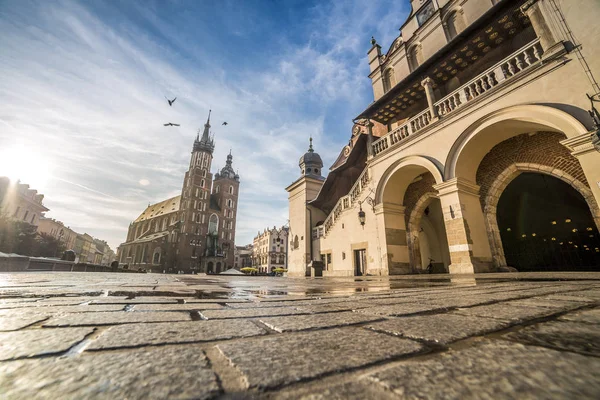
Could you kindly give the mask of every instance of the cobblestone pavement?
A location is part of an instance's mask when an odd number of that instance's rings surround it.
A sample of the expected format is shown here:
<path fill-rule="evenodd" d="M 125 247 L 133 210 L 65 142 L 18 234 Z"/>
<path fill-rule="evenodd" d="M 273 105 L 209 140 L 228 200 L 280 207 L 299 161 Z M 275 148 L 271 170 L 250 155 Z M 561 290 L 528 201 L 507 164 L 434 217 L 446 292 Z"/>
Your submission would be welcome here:
<path fill-rule="evenodd" d="M 587 273 L 541 274 L 492 274 L 454 278 L 438 276 L 313 279 L 94 273 L 0 273 L 0 397 L 4 399 L 43 398 L 79 399 L 90 398 L 266 398 L 354 399 L 421 398 L 578 398 L 600 399 L 600 274 Z"/>

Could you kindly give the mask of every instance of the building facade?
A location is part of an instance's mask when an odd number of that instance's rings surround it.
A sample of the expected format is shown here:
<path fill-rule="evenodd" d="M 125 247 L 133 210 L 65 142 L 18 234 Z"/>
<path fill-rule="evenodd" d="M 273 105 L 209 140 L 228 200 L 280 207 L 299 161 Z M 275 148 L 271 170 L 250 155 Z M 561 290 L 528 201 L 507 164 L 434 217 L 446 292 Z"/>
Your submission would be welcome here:
<path fill-rule="evenodd" d="M 386 53 L 373 38 L 368 57 L 374 100 L 356 119 L 348 142 L 324 179 L 313 151 L 300 160 L 301 177 L 289 186 L 290 237 L 289 276 L 305 276 L 310 261 L 324 261 L 324 276 L 378 275 L 437 272 L 466 273 L 506 270 L 508 265 L 523 271 L 574 270 L 597 270 L 600 263 L 600 155 L 592 143 L 598 128 L 591 116 L 588 96 L 600 92 L 592 71 L 600 71 L 600 52 L 594 38 L 600 37 L 600 3 L 581 0 L 413 0 L 411 13 Z M 304 168 L 312 162 L 312 175 Z"/>
<path fill-rule="evenodd" d="M 50 218 L 40 217 L 39 223 L 37 231 L 48 235 L 56 239 L 63 244 L 66 250 L 73 250 L 75 246 L 76 239 L 78 234 L 65 225 L 60 221 Z"/>
<path fill-rule="evenodd" d="M 226 165 L 213 176 L 211 169 L 214 147 L 214 140 L 210 135 L 210 114 L 201 137 L 198 133 L 194 141 L 188 170 L 185 174 L 181 195 L 148 206 L 137 219 L 130 224 L 126 241 L 119 246 L 118 257 L 120 263 L 127 264 L 132 268 L 160 271 L 173 271 L 217 273 L 233 267 L 234 263 L 235 236 L 239 187 L 240 182 L 239 175 L 233 170 L 231 153 L 227 156 Z"/>
<path fill-rule="evenodd" d="M 23 221 L 34 226 L 38 226 L 40 218 L 44 215 L 42 214 L 50 210 L 43 205 L 44 195 L 38 193 L 36 189 L 31 189 L 29 185 L 18 182 L 12 182 L 8 177 L 0 177 L 0 213 L 4 214 L 10 219 Z"/>
<path fill-rule="evenodd" d="M 254 245 L 250 244 L 245 246 L 236 246 L 234 253 L 234 268 L 238 270 L 245 267 L 252 267 L 252 262 L 253 246 Z"/>
<path fill-rule="evenodd" d="M 283 225 L 280 229 L 275 226 L 271 229 L 265 229 L 262 233 L 258 232 L 258 234 L 254 239 L 252 248 L 253 250 L 252 259 L 254 268 L 257 268 L 259 273 L 268 273 L 277 268 L 282 268 L 287 269 L 288 228 Z"/>

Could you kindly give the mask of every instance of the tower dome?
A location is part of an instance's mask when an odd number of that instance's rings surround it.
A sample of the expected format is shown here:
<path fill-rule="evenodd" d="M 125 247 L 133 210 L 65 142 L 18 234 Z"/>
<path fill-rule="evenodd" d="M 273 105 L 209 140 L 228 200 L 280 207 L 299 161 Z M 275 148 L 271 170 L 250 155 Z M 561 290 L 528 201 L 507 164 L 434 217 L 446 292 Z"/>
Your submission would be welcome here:
<path fill-rule="evenodd" d="M 303 176 L 322 177 L 321 172 L 323 165 L 322 159 L 318 153 L 315 153 L 312 144 L 312 137 L 311 137 L 308 151 L 300 158 L 299 162 L 299 166 L 301 170 Z"/>

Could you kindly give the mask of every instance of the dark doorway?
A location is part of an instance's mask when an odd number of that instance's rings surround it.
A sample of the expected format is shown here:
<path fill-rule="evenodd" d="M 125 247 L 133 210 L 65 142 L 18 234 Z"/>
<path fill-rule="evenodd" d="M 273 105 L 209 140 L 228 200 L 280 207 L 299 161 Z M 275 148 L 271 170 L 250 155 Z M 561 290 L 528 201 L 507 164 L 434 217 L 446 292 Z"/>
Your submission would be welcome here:
<path fill-rule="evenodd" d="M 510 183 L 500 197 L 497 209 L 497 219 L 507 264 L 521 271 L 583 271 L 600 270 L 600 242 L 599 233 L 586 202 L 579 192 L 568 184 L 556 178 L 542 174 L 530 173 L 522 173 Z"/>
<path fill-rule="evenodd" d="M 216 267 L 216 273 L 220 273 L 221 271 L 221 262 L 217 262 Z"/>
<path fill-rule="evenodd" d="M 354 250 L 355 275 L 357 276 L 361 276 L 365 275 L 366 267 L 366 250 L 364 249 L 360 249 L 358 250 Z"/>
<path fill-rule="evenodd" d="M 208 274 L 212 274 L 213 272 L 213 264 L 214 266 L 213 262 L 208 262 L 207 265 L 207 269 L 206 273 Z"/>

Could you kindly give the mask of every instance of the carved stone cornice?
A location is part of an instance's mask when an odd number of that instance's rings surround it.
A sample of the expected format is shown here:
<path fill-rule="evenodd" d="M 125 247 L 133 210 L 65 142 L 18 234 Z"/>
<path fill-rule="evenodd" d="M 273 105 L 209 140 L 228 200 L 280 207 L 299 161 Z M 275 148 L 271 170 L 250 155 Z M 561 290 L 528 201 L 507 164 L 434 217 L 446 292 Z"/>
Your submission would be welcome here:
<path fill-rule="evenodd" d="M 591 152 L 596 151 L 592 140 L 592 136 L 593 132 L 589 132 L 577 136 L 560 141 L 560 143 L 564 146 L 570 151 L 572 155 L 576 157 Z"/>

